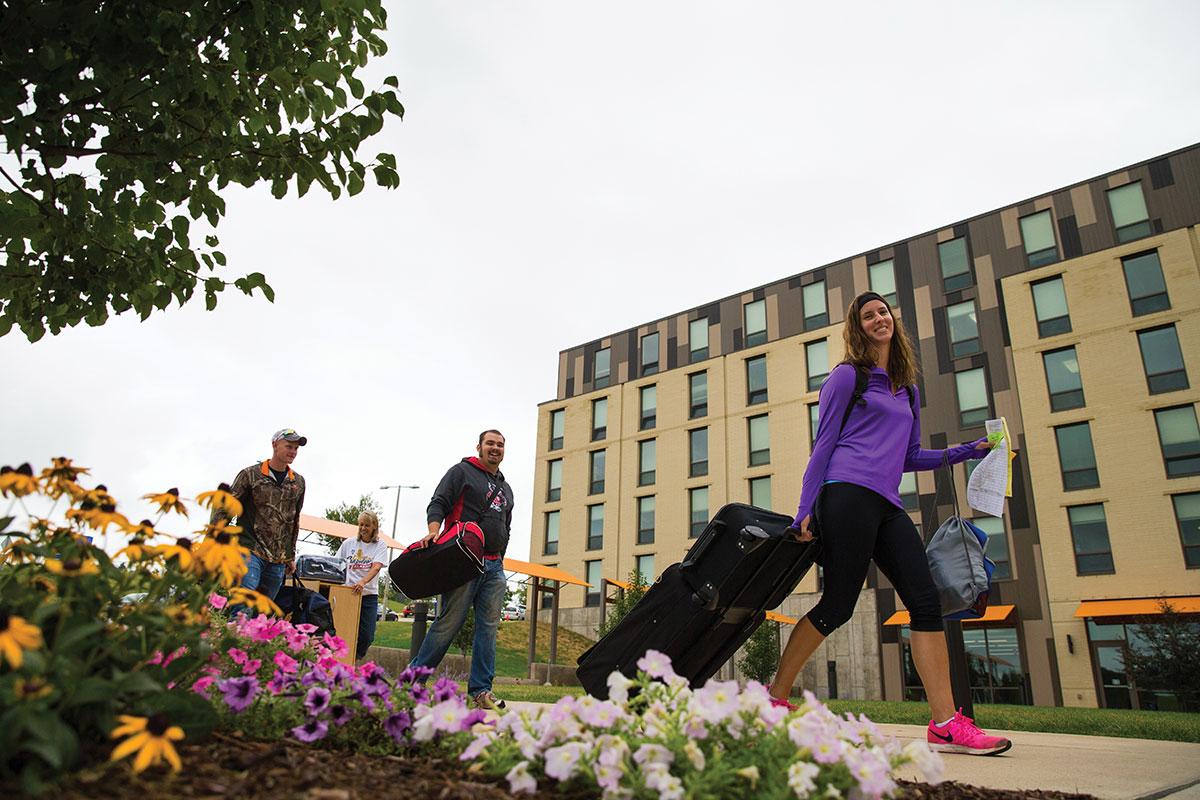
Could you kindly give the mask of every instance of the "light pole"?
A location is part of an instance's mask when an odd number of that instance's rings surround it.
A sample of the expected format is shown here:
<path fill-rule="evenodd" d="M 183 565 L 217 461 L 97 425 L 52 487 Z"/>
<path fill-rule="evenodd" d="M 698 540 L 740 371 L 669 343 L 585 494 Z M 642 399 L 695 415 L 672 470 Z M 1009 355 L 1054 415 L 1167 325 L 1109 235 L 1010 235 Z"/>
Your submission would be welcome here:
<path fill-rule="evenodd" d="M 393 519 L 393 527 L 392 540 L 395 541 L 396 530 L 398 515 L 398 506 L 402 489 L 406 488 L 411 489 L 419 489 L 420 487 L 416 485 L 385 485 L 380 487 L 381 490 L 385 490 L 396 489 L 397 494 Z M 384 615 L 386 619 L 387 606 L 386 601 L 386 589 L 388 584 L 385 581 Z M 392 549 L 390 545 L 388 547 L 388 553 L 389 565 L 392 559 Z"/>

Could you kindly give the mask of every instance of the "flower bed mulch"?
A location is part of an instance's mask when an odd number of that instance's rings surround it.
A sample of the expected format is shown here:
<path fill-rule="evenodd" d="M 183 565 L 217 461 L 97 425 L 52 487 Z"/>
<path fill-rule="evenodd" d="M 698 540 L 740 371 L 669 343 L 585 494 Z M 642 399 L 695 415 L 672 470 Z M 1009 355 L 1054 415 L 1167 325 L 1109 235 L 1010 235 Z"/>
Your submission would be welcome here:
<path fill-rule="evenodd" d="M 70 800 L 152 800 L 172 798 L 214 798 L 234 797 L 244 800 L 362 800 L 393 795 L 411 800 L 506 800 L 519 797 L 540 800 L 593 800 L 590 793 L 564 792 L 549 784 L 535 795 L 512 795 L 503 786 L 467 773 L 459 764 L 442 760 L 354 754 L 322 750 L 287 739 L 274 743 L 247 741 L 236 735 L 217 734 L 205 742 L 180 747 L 186 770 L 177 776 L 158 770 L 134 777 L 124 763 L 86 772 L 52 795 Z M 1088 800 L 1092 796 L 1045 791 L 1023 792 L 996 790 L 949 782 L 936 785 L 903 783 L 901 797 L 918 800 Z"/>

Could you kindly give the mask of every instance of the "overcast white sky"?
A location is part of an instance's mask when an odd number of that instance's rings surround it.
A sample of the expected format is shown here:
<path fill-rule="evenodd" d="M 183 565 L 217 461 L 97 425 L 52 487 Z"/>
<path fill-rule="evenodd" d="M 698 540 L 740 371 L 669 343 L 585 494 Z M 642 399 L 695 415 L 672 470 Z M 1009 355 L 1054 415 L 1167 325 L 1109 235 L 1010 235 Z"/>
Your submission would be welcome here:
<path fill-rule="evenodd" d="M 1200 139 L 1200 3 L 1186 2 L 943 3 L 502 2 L 390 3 L 389 54 L 371 65 L 368 78 L 397 74 L 407 112 L 369 144 L 396 153 L 402 185 L 331 203 L 317 192 L 276 202 L 266 190 L 230 190 L 220 234 L 230 263 L 226 278 L 262 270 L 278 292 L 275 304 L 229 292 L 212 314 L 198 301 L 139 323 L 132 314 L 30 345 L 17 332 L 0 339 L 0 463 L 42 466 L 54 455 L 70 455 L 108 485 L 134 520 L 150 512 L 137 496 L 175 486 L 191 497 L 268 454 L 271 431 L 293 425 L 311 438 L 294 465 L 308 479 L 308 514 L 373 491 L 385 507 L 384 530 L 391 531 L 394 493 L 377 491 L 380 484 L 420 484 L 401 498 L 398 538 L 410 542 L 423 530 L 427 497 L 448 465 L 472 452 L 478 431 L 496 426 L 509 436 L 504 470 L 518 494 L 510 556 L 528 558 L 537 404 L 555 396 L 557 353 L 563 349 L 1189 144 Z"/>

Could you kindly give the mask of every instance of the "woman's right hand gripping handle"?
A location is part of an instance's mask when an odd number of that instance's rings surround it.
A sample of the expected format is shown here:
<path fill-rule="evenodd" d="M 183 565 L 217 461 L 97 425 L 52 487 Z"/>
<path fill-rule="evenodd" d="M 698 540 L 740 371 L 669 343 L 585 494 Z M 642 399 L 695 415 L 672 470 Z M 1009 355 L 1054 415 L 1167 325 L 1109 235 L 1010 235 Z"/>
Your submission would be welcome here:
<path fill-rule="evenodd" d="M 794 523 L 786 529 L 786 532 L 799 542 L 811 542 L 814 538 L 810 528 L 811 513 L 801 521 L 800 527 L 796 527 Z"/>

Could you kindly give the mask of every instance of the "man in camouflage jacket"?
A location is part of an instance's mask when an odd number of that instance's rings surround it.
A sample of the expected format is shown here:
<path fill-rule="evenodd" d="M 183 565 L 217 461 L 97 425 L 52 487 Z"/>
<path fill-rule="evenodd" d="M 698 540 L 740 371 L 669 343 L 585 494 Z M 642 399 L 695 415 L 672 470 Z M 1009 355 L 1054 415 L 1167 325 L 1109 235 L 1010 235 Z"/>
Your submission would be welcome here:
<path fill-rule="evenodd" d="M 247 570 L 241 585 L 259 592 L 274 600 L 286 575 L 295 572 L 295 555 L 300 513 L 304 502 L 305 482 L 302 476 L 290 468 L 300 448 L 307 443 L 307 439 L 288 427 L 275 433 L 272 438 L 272 455 L 270 459 L 250 465 L 238 472 L 230 491 L 242 505 L 243 510 L 236 523 L 243 529 L 238 542 L 248 548 Z M 224 516 L 219 512 L 211 515 L 214 523 Z"/>

